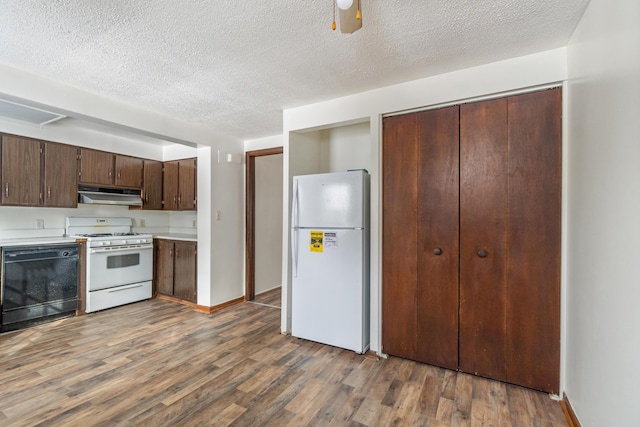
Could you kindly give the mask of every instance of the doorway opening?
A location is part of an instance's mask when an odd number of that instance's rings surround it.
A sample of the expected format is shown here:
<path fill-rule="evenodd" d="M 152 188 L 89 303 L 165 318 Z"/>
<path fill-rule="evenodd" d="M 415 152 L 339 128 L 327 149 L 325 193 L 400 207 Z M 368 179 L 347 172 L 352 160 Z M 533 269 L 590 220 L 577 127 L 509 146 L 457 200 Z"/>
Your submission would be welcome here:
<path fill-rule="evenodd" d="M 282 187 L 283 147 L 276 147 L 267 149 L 246 152 L 246 240 L 245 269 L 245 300 L 264 305 L 280 308 L 281 292 L 282 248 Z"/>

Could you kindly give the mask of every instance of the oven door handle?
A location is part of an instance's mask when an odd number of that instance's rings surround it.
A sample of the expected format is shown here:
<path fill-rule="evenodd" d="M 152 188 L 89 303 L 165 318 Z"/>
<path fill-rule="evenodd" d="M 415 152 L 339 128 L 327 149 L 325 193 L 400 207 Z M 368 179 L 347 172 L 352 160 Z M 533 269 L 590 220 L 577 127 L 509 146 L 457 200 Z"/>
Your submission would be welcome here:
<path fill-rule="evenodd" d="M 125 252 L 125 251 L 129 252 L 133 251 L 133 252 L 141 250 L 151 250 L 154 246 L 151 244 L 141 244 L 139 245 L 126 246 L 107 248 L 108 247 L 100 248 L 91 248 L 89 253 L 106 253 Z"/>

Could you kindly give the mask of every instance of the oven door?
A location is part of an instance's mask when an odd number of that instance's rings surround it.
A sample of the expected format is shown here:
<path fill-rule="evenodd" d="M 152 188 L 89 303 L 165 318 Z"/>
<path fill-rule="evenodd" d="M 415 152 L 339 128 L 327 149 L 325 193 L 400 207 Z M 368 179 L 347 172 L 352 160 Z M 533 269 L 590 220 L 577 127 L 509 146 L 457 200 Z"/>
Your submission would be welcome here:
<path fill-rule="evenodd" d="M 89 253 L 87 267 L 87 287 L 88 291 L 92 291 L 110 288 L 123 285 L 148 281 L 152 281 L 153 255 L 153 247 L 150 243 L 149 245 L 137 245 L 133 247 L 97 248 L 89 248 Z"/>

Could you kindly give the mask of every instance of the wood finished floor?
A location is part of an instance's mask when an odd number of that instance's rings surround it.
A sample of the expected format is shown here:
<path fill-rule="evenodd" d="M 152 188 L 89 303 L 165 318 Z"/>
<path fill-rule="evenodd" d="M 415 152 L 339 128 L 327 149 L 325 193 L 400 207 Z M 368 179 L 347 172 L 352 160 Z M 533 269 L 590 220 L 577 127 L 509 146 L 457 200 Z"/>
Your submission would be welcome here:
<path fill-rule="evenodd" d="M 279 287 L 262 293 L 255 296 L 255 298 L 253 302 L 263 304 L 269 305 L 277 307 L 281 307 L 281 288 Z"/>
<path fill-rule="evenodd" d="M 179 304 L 158 300 L 152 300 L 79 317 L 71 318 L 0 336 L 0 426 L 85 426 L 104 425 L 191 426 L 195 425 L 280 426 L 332 425 L 359 426 L 414 425 L 427 426 L 567 426 L 559 405 L 544 394 L 517 387 L 392 357 L 381 360 L 279 334 L 280 309 L 244 302 L 208 315 Z"/>

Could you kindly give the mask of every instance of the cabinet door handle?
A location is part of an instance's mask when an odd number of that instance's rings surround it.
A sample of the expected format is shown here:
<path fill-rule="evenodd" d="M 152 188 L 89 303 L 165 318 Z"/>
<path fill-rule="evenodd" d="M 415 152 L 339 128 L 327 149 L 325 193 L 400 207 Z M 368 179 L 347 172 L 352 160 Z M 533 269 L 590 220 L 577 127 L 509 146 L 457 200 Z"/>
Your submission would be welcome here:
<path fill-rule="evenodd" d="M 117 179 L 121 179 L 121 170 L 120 168 L 117 172 Z"/>
<path fill-rule="evenodd" d="M 113 173 L 112 169 L 108 169 L 108 177 L 111 178 Z"/>
<path fill-rule="evenodd" d="M 487 257 L 488 253 L 486 250 L 482 249 L 478 251 L 477 254 L 478 257 L 483 258 Z"/>
<path fill-rule="evenodd" d="M 47 198 L 51 198 L 51 186 L 48 186 L 47 189 Z"/>
<path fill-rule="evenodd" d="M 5 185 L 5 196 L 8 197 L 9 197 L 9 185 L 8 181 Z"/>
<path fill-rule="evenodd" d="M 433 251 L 433 253 L 437 256 L 441 255 L 443 251 L 442 250 L 441 248 L 435 248 Z"/>

